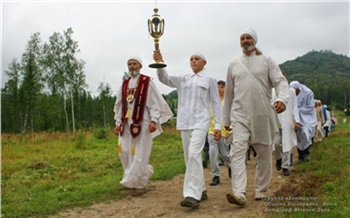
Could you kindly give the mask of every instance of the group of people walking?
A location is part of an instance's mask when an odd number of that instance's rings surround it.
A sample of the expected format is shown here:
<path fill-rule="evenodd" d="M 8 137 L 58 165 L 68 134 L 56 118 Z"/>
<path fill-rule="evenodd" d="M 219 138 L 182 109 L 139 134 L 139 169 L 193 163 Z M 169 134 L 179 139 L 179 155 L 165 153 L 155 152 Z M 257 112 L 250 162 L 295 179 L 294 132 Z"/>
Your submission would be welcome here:
<path fill-rule="evenodd" d="M 290 153 L 293 146 L 298 145 L 299 161 L 310 161 L 309 147 L 315 132 L 316 118 L 314 107 L 314 99 L 312 91 L 295 80 L 289 84 L 277 63 L 271 58 L 263 54 L 256 46 L 258 39 L 256 32 L 251 29 L 245 29 L 241 34 L 239 39 L 242 55 L 233 60 L 228 67 L 226 81 L 217 81 L 204 70 L 207 60 L 202 53 L 196 52 L 190 56 L 190 66 L 192 71 L 186 74 L 169 74 L 166 68 L 157 69 L 157 76 L 160 82 L 166 85 L 177 89 L 178 97 L 177 120 L 176 127 L 181 133 L 186 170 L 183 186 L 183 199 L 180 203 L 181 206 L 195 208 L 199 206 L 200 202 L 208 198 L 206 188 L 201 154 L 206 140 L 209 144 L 209 151 L 213 180 L 211 184 L 215 185 L 220 182 L 220 170 L 218 164 L 218 153 L 226 163 L 231 181 L 232 189 L 226 196 L 228 203 L 239 205 L 246 205 L 247 180 L 246 165 L 246 154 L 249 147 L 253 148 L 257 155 L 257 162 L 255 180 L 255 200 L 265 199 L 272 173 L 272 151 L 274 146 L 277 169 L 283 169 L 285 175 L 289 174 Z M 114 110 L 116 123 L 114 133 L 119 136 L 120 142 L 118 146 L 124 174 L 120 184 L 133 190 L 136 195 L 145 193 L 148 182 L 153 173 L 153 168 L 149 163 L 153 138 L 162 132 L 161 125 L 174 115 L 154 84 L 151 78 L 140 73 L 142 66 L 142 60 L 136 56 L 128 59 L 129 77 L 124 80 L 118 94 Z M 160 50 L 155 50 L 153 57 L 156 62 L 164 62 Z"/>

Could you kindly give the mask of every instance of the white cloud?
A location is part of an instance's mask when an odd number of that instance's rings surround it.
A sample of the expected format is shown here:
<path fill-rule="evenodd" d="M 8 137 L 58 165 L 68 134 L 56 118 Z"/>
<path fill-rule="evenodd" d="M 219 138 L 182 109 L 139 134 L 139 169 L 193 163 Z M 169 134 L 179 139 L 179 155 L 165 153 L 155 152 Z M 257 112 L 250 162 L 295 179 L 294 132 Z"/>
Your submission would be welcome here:
<path fill-rule="evenodd" d="M 258 35 L 259 41 L 257 45 L 264 53 L 270 56 L 279 63 L 294 59 L 312 50 L 332 50 L 336 53 L 349 55 L 349 2 L 256 2 L 184 2 L 158 1 L 159 14 L 165 19 L 165 33 L 160 39 L 160 48 L 162 52 L 170 74 L 178 74 L 190 71 L 189 62 L 189 56 L 196 51 L 202 52 L 208 60 L 207 71 L 218 79 L 225 79 L 227 66 L 232 59 L 241 54 L 239 46 L 239 39 L 240 31 L 246 27 L 254 28 Z M 9 64 L 13 58 L 20 59 L 27 43 L 33 33 L 40 32 L 43 43 L 47 41 L 54 32 L 62 33 L 70 27 L 74 30 L 73 39 L 77 41 L 81 52 L 78 57 L 86 61 L 86 81 L 92 94 L 97 94 L 97 88 L 102 81 L 108 82 L 116 93 L 121 82 L 122 74 L 127 70 L 126 61 L 131 55 L 140 55 L 144 63 L 143 72 L 155 78 L 156 83 L 162 93 L 166 94 L 173 90 L 158 82 L 154 69 L 148 68 L 148 64 L 153 62 L 152 57 L 154 46 L 153 39 L 149 36 L 147 28 L 147 21 L 153 13 L 154 1 L 140 2 L 120 2 L 110 1 L 96 2 L 92 1 L 58 2 L 28 2 L 24 1 L 18 2 L 2 1 L 2 72 L 7 69 Z"/>

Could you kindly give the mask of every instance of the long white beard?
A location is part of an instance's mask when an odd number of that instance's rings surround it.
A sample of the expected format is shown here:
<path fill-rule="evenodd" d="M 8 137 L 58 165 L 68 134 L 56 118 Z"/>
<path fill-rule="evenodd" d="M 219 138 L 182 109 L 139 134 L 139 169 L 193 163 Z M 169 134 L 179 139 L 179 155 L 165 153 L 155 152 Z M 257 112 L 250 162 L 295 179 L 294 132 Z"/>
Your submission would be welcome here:
<path fill-rule="evenodd" d="M 132 77 L 136 77 L 137 76 L 141 73 L 140 72 L 139 70 L 134 70 L 136 71 L 130 71 L 129 73 Z"/>

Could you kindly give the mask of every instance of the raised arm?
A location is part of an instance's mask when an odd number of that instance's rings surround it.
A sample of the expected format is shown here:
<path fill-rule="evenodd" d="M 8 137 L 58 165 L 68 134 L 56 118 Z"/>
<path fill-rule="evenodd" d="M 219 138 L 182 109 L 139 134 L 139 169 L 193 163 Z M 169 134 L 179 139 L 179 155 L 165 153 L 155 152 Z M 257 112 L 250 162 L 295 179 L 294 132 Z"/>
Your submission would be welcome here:
<path fill-rule="evenodd" d="M 176 88 L 180 87 L 181 83 L 181 77 L 177 76 L 169 76 L 166 69 L 164 68 L 160 68 L 158 69 L 157 70 L 157 76 L 160 82 L 170 87 Z M 163 58 L 161 53 L 160 50 L 155 50 L 154 53 L 153 57 L 155 61 L 159 61 L 163 62 Z"/>

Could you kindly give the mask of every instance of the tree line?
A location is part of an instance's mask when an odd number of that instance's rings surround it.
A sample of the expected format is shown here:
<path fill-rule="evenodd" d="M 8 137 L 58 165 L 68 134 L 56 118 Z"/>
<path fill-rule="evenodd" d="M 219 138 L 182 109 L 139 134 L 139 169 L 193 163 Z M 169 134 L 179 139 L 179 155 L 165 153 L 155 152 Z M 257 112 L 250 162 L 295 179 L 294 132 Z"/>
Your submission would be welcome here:
<path fill-rule="evenodd" d="M 77 54 L 80 52 L 77 41 L 72 38 L 73 32 L 71 27 L 62 33 L 55 32 L 49 38 L 48 42 L 43 43 L 40 37 L 40 33 L 35 33 L 31 36 L 23 54 L 21 60 L 13 59 L 4 73 L 8 76 L 8 80 L 1 92 L 1 124 L 2 132 L 15 133 L 24 133 L 42 131 L 71 131 L 75 132 L 77 128 L 89 128 L 93 126 L 102 126 L 106 127 L 114 124 L 113 117 L 113 106 L 116 98 L 112 96 L 112 90 L 109 84 L 100 83 L 99 89 L 99 96 L 95 98 L 87 90 L 84 71 L 85 63 L 83 60 L 77 58 Z"/>

